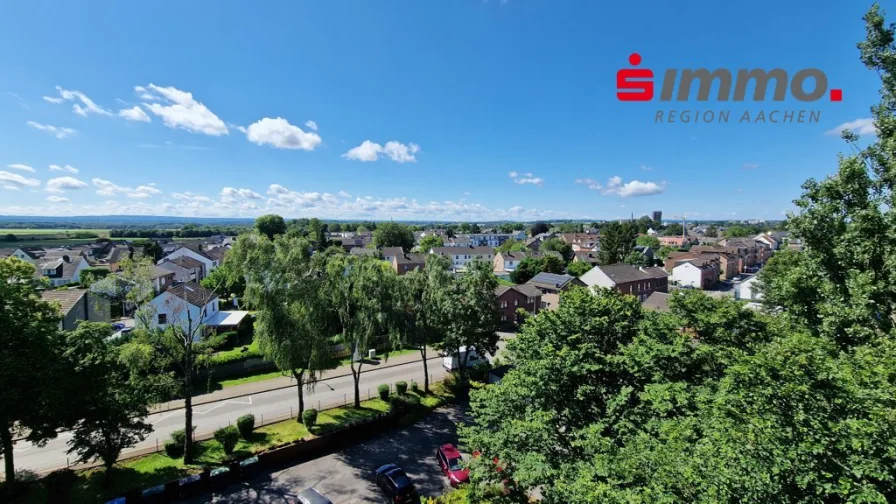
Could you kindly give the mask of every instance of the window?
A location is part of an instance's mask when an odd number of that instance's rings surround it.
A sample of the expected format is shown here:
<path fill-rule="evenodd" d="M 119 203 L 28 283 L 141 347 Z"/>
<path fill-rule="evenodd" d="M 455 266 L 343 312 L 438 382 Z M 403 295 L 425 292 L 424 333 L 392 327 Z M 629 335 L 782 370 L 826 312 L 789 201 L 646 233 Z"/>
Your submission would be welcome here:
<path fill-rule="evenodd" d="M 500 305 L 502 309 L 507 307 L 507 301 L 501 301 Z"/>
<path fill-rule="evenodd" d="M 501 316 L 501 321 L 504 322 L 508 321 L 507 320 L 507 317 L 504 315 Z"/>
<path fill-rule="evenodd" d="M 158 314 L 158 324 L 161 325 L 167 324 L 167 314 L 163 313 L 159 313 L 161 314 Z"/>
<path fill-rule="evenodd" d="M 534 302 L 534 297 L 528 297 L 527 300 L 527 304 L 533 304 Z"/>
<path fill-rule="evenodd" d="M 514 307 L 518 307 L 518 300 L 514 300 Z"/>

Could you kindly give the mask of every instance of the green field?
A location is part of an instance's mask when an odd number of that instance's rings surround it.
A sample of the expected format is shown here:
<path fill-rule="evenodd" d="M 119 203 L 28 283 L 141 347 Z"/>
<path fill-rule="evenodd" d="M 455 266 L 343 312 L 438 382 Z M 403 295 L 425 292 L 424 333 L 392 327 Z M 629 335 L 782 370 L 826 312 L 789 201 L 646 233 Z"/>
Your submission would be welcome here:
<path fill-rule="evenodd" d="M 98 237 L 109 237 L 110 229 L 48 229 L 26 228 L 20 229 L 0 228 L 0 247 L 7 248 L 22 246 L 52 246 L 75 245 L 93 242 Z M 75 237 L 80 233 L 95 235 L 95 237 Z M 9 234 L 15 235 L 16 240 L 6 240 Z"/>
<path fill-rule="evenodd" d="M 0 235 L 13 234 L 17 236 L 46 235 L 53 236 L 69 234 L 70 235 L 79 232 L 87 232 L 94 233 L 100 236 L 108 236 L 110 229 L 60 229 L 26 228 L 19 229 L 11 228 L 0 228 Z"/>

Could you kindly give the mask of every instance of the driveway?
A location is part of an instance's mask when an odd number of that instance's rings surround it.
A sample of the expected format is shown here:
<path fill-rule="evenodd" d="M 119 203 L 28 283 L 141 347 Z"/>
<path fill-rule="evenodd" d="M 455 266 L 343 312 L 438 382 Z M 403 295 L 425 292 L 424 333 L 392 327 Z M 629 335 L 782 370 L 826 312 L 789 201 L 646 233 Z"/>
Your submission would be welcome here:
<path fill-rule="evenodd" d="M 373 481 L 374 469 L 386 463 L 396 463 L 406 471 L 416 486 L 421 496 L 437 496 L 450 490 L 447 479 L 443 477 L 434 456 L 437 446 L 448 442 L 457 444 L 456 422 L 466 422 L 466 403 L 440 408 L 414 425 L 400 430 L 393 430 L 362 443 L 304 463 L 265 473 L 254 480 L 229 487 L 224 494 L 214 494 L 210 502 L 208 496 L 190 502 L 265 503 L 285 503 L 284 495 L 296 493 L 312 485 L 337 504 L 383 503 L 386 499 Z"/>

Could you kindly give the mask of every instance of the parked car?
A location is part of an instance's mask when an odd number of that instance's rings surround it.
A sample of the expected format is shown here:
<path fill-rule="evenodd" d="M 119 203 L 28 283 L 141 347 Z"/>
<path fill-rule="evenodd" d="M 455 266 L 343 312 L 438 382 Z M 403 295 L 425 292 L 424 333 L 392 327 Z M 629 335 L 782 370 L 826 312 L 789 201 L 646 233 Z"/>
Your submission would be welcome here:
<path fill-rule="evenodd" d="M 460 347 L 458 355 L 445 355 L 443 358 L 443 366 L 446 370 L 450 371 L 458 369 L 465 356 L 467 360 L 466 367 L 471 368 L 488 360 L 479 354 L 474 347 Z"/>
<path fill-rule="evenodd" d="M 401 468 L 394 464 L 387 464 L 378 468 L 375 472 L 375 477 L 377 485 L 383 490 L 392 503 L 397 504 L 420 504 L 420 498 L 415 487 L 407 475 Z"/>
<path fill-rule="evenodd" d="M 293 502 L 297 504 L 333 504 L 331 500 L 312 487 L 309 487 L 298 494 Z"/>
<path fill-rule="evenodd" d="M 469 482 L 469 469 L 464 466 L 464 461 L 460 453 L 453 444 L 445 444 L 437 448 L 436 457 L 444 475 L 447 476 L 452 487 L 456 487 L 461 484 Z"/>

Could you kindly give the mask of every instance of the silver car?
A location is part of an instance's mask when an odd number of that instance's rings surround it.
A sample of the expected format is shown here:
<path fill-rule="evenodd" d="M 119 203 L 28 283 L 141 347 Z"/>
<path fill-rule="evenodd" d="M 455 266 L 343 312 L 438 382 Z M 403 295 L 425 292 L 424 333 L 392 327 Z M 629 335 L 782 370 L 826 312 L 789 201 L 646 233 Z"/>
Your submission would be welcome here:
<path fill-rule="evenodd" d="M 299 504 L 333 504 L 332 501 L 315 489 L 310 487 L 300 492 L 296 497 L 296 502 Z"/>

